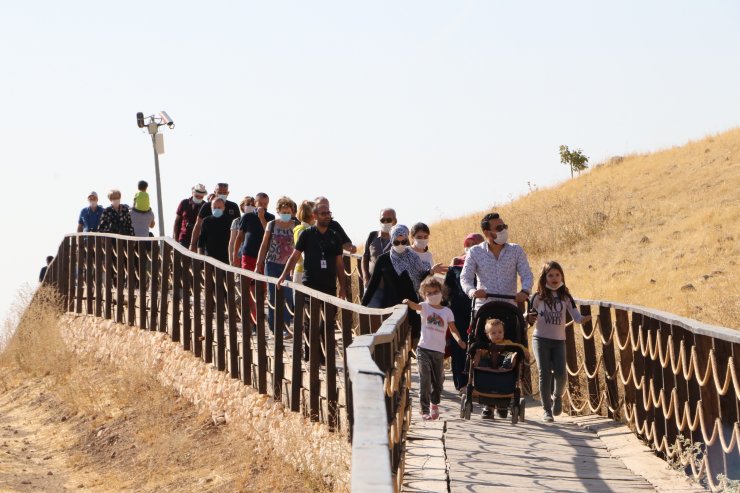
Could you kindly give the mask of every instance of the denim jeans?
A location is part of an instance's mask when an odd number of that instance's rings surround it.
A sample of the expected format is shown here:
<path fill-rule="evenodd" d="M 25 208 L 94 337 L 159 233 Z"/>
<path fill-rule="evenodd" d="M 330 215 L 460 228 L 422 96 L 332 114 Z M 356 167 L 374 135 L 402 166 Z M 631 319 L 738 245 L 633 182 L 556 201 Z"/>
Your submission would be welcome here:
<path fill-rule="evenodd" d="M 419 347 L 417 350 L 417 363 L 419 375 L 419 398 L 422 414 L 429 414 L 430 410 L 430 404 L 439 404 L 445 375 L 444 370 L 444 353 L 430 350 Z"/>
<path fill-rule="evenodd" d="M 288 309 L 293 312 L 294 306 L 293 293 L 291 289 L 284 287 L 280 289 L 282 290 L 285 302 L 285 306 L 283 312 L 286 327 L 292 323 L 292 317 Z M 266 262 L 265 267 L 265 275 L 273 277 L 279 277 L 283 272 L 285 265 L 272 262 Z M 274 333 L 274 310 L 268 307 L 268 323 L 270 331 Z M 274 284 L 269 284 L 269 303 L 274 306 L 276 297 Z M 290 276 L 286 279 L 290 280 Z"/>
<path fill-rule="evenodd" d="M 565 391 L 566 379 L 566 364 L 565 341 L 537 337 L 533 337 L 533 348 L 539 369 L 539 390 L 543 408 L 545 411 L 552 411 L 552 401 L 553 397 L 562 398 Z"/>

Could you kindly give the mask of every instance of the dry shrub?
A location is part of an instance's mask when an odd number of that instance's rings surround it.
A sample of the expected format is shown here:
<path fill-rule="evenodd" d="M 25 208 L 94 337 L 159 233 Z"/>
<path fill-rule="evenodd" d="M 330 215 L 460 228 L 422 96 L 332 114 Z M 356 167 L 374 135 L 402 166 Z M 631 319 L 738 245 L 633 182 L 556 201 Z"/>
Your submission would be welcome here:
<path fill-rule="evenodd" d="M 0 354 L 0 365 L 14 364 L 22 371 L 32 376 L 56 375 L 60 376 L 69 372 L 71 358 L 59 331 L 58 322 L 60 314 L 60 300 L 56 291 L 44 286 L 33 292 L 28 288 L 20 291 L 11 310 L 11 316 L 5 323 L 7 339 Z"/>

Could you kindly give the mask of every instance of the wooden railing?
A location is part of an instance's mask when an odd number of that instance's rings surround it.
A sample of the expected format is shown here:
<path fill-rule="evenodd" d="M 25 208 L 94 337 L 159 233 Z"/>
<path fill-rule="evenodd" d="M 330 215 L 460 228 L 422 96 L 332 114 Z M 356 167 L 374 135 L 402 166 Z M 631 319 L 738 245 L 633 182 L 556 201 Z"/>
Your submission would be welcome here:
<path fill-rule="evenodd" d="M 567 393 L 571 413 L 596 413 L 624 421 L 663 458 L 676 464 L 683 461 L 686 470 L 698 480 L 704 479 L 712 489 L 716 488 L 719 474 L 735 480 L 740 479 L 740 372 L 740 331 L 713 326 L 667 313 L 636 306 L 593 300 L 579 300 L 580 310 L 583 315 L 594 315 L 593 321 L 583 325 L 581 329 L 567 331 L 567 367 L 569 382 Z M 700 449 L 704 452 L 697 455 L 687 450 L 687 445 L 695 450 Z"/>
<path fill-rule="evenodd" d="M 353 489 L 371 491 L 399 491 L 404 459 L 403 443 L 410 422 L 409 381 L 409 333 L 405 307 L 371 309 L 290 282 L 285 285 L 295 290 L 291 339 L 283 338 L 284 330 L 291 334 L 291 325 L 284 322 L 282 307 L 286 306 L 284 290 L 276 290 L 273 334 L 269 336 L 265 314 L 267 289 L 276 279 L 233 267 L 191 252 L 169 238 L 144 238 L 92 233 L 65 236 L 43 282 L 59 291 L 64 310 L 112 320 L 147 330 L 167 333 L 171 340 L 217 368 L 310 419 L 326 424 L 331 430 L 346 430 L 353 444 Z M 359 300 L 363 287 L 358 275 L 360 256 L 345 256 L 345 269 L 349 275 L 345 288 L 348 300 Z M 372 477 L 357 472 L 356 465 L 372 457 Z M 377 477 L 388 478 L 378 490 Z"/>
<path fill-rule="evenodd" d="M 405 307 L 381 310 L 370 309 L 290 283 L 296 292 L 292 341 L 283 341 L 284 321 L 277 315 L 274 336 L 268 340 L 265 313 L 265 292 L 275 279 L 226 265 L 190 252 L 168 238 L 140 239 L 113 235 L 79 234 L 65 236 L 43 282 L 58 289 L 66 309 L 166 333 L 188 351 L 291 408 L 336 430 L 347 429 L 352 440 L 352 491 L 399 491 L 403 478 L 405 438 L 410 421 L 410 340 Z M 664 458 L 674 462 L 688 458 L 687 471 L 715 488 L 718 474 L 740 480 L 740 370 L 740 332 L 640 307 L 593 300 L 579 300 L 581 312 L 595 317 L 581 328 L 567 331 L 568 408 L 571 413 L 598 413 L 626 423 Z M 359 256 L 345 256 L 345 270 L 349 275 L 346 289 L 349 299 L 358 301 L 363 286 L 358 276 Z M 248 313 L 250 300 L 256 305 L 255 334 L 241 322 Z M 705 451 L 697 456 L 685 453 L 687 444 L 697 444 Z M 275 306 L 284 306 L 282 291 L 277 292 Z"/>

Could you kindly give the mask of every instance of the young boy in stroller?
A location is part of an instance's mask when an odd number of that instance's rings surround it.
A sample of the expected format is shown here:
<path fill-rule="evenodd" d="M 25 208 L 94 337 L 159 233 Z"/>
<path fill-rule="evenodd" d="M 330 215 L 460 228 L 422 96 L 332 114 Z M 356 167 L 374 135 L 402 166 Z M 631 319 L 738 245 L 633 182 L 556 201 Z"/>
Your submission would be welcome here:
<path fill-rule="evenodd" d="M 473 320 L 471 338 L 467 355 L 468 383 L 464 390 L 461 405 L 461 418 L 470 419 L 474 399 L 484 406 L 482 417 L 493 418 L 493 411 L 490 407 L 495 407 L 499 417 L 506 418 L 510 410 L 512 425 L 524 419 L 524 401 L 521 382 L 524 362 L 530 360 L 530 354 L 526 346 L 526 334 L 523 316 L 515 306 L 508 303 L 495 301 L 486 304 L 479 309 Z"/>

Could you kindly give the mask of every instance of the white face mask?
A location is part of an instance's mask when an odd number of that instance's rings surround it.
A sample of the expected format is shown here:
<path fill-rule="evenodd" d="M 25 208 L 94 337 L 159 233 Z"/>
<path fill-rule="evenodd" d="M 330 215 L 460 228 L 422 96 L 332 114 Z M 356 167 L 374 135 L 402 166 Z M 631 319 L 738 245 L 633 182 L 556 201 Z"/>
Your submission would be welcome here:
<path fill-rule="evenodd" d="M 469 253 L 470 249 L 470 247 L 466 247 L 465 246 L 464 251 L 466 255 Z"/>
<path fill-rule="evenodd" d="M 243 207 L 245 208 L 244 209 L 243 211 L 246 215 L 246 213 L 251 213 L 255 211 L 256 209 L 256 207 L 255 206 L 247 205 Z"/>
<path fill-rule="evenodd" d="M 431 304 L 432 305 L 440 305 L 442 301 L 442 295 L 441 293 L 437 293 L 435 294 L 426 296 L 427 302 Z"/>
<path fill-rule="evenodd" d="M 389 233 L 391 230 L 393 226 L 392 223 L 381 223 L 381 227 L 380 230 L 385 233 Z"/>
<path fill-rule="evenodd" d="M 496 237 L 494 240 L 495 244 L 502 245 L 506 243 L 508 239 L 508 229 L 505 229 L 500 232 L 496 232 Z"/>
<path fill-rule="evenodd" d="M 120 204 L 120 199 L 114 199 L 116 200 L 111 200 L 111 205 L 114 207 L 118 207 Z"/>
<path fill-rule="evenodd" d="M 548 289 L 555 291 L 562 287 L 565 284 L 561 281 L 560 283 L 554 286 L 547 284 Z"/>
<path fill-rule="evenodd" d="M 192 199 L 194 203 L 199 204 L 200 204 L 204 201 L 202 200 L 204 199 L 200 198 L 193 197 Z"/>
<path fill-rule="evenodd" d="M 414 240 L 415 246 L 417 246 L 419 248 L 426 248 L 428 245 L 429 240 L 427 239 L 416 239 Z"/>
<path fill-rule="evenodd" d="M 406 245 L 394 245 L 392 247 L 395 252 L 399 254 L 403 253 L 406 249 Z"/>
<path fill-rule="evenodd" d="M 218 198 L 220 198 L 225 201 L 227 200 L 228 196 L 228 194 L 220 194 L 219 193 Z"/>

